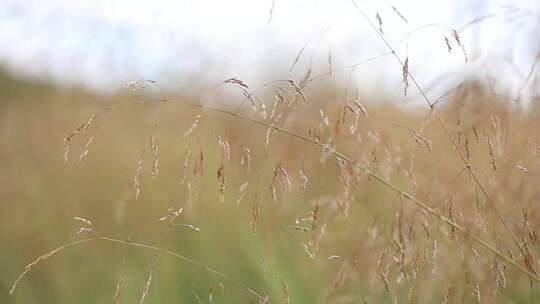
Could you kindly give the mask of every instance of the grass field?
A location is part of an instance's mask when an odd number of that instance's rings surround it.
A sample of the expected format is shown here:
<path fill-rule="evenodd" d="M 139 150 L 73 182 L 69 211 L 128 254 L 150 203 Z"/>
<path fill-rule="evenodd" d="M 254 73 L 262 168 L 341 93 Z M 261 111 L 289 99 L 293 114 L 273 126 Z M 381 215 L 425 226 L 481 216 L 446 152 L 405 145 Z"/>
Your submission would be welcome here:
<path fill-rule="evenodd" d="M 353 0 L 351 6 L 387 51 L 349 66 L 334 66 L 330 50 L 322 65 L 315 55 L 326 30 L 300 50 L 289 71 L 293 79 L 274 80 L 256 87 L 235 76 L 206 89 L 207 83 L 190 83 L 187 93 L 169 92 L 152 80 L 133 81 L 110 97 L 82 90 L 20 80 L 0 73 L 0 271 L 0 303 L 449 303 L 537 303 L 540 299 L 539 281 L 540 177 L 540 110 L 537 99 L 523 100 L 505 95 L 504 79 L 470 77 L 441 96 L 417 83 L 413 73 L 421 70 L 421 59 L 409 66 L 408 41 L 416 31 L 433 27 L 443 35 L 439 42 L 443 50 L 468 62 L 470 58 L 457 30 L 438 24 L 425 25 L 407 35 L 397 45 L 406 45 L 405 56 L 387 41 L 379 12 L 373 20 Z M 360 65 L 383 58 L 393 60 L 400 79 L 399 96 L 387 88 L 374 95 L 360 85 L 356 74 Z M 518 96 L 534 95 L 535 68 L 540 56 L 536 58 Z M 483 16 L 466 24 L 467 28 L 493 16 Z M 406 22 L 406 18 L 392 5 L 395 16 Z"/>
<path fill-rule="evenodd" d="M 286 81 L 276 89 L 264 108 L 259 105 L 253 110 L 248 100 L 237 112 L 235 106 L 243 97 L 224 95 L 219 111 L 185 104 L 195 102 L 172 97 L 168 102 L 154 101 L 140 92 L 103 98 L 76 90 L 63 91 L 43 86 L 4 93 L 0 106 L 0 183 L 2 244 L 0 303 L 267 303 L 535 303 L 540 297 L 538 289 L 539 169 L 540 114 L 536 106 L 520 107 L 502 100 L 477 86 L 464 86 L 435 107 L 448 135 L 432 111 L 370 96 L 340 101 L 341 92 L 333 89 L 302 91 Z M 19 281 L 12 295 L 7 295 L 26 265 L 45 253 Z M 85 239 L 52 255 L 45 254 L 51 249 Z M 223 84 L 244 89 L 239 79 Z"/>

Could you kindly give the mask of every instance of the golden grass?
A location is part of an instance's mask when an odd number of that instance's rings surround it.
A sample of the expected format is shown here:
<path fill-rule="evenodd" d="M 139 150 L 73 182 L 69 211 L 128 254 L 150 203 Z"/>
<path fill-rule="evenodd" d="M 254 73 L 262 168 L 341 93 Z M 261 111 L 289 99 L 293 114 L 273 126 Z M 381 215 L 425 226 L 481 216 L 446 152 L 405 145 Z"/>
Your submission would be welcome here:
<path fill-rule="evenodd" d="M 78 205 L 77 220 L 83 225 L 79 232 L 98 235 L 73 242 L 40 256 L 28 265 L 12 287 L 12 292 L 31 271 L 40 271 L 36 266 L 67 248 L 83 242 L 104 240 L 136 248 L 147 248 L 166 255 L 181 256 L 180 260 L 200 266 L 211 278 L 215 275 L 238 285 L 260 299 L 286 298 L 293 302 L 308 298 L 340 302 L 352 296 L 369 302 L 386 297 L 397 301 L 409 298 L 422 302 L 463 297 L 472 299 L 515 299 L 535 279 L 538 229 L 537 186 L 537 112 L 533 107 L 527 111 L 484 97 L 463 105 L 457 99 L 440 110 L 441 115 L 474 170 L 479 173 L 488 193 L 495 199 L 509 227 L 498 224 L 497 216 L 472 179 L 456 150 L 428 111 L 412 111 L 384 103 L 358 105 L 354 103 L 307 104 L 299 102 L 292 111 L 285 99 L 275 110 L 289 117 L 277 126 L 260 118 L 219 109 L 189 110 L 193 105 L 170 101 L 157 122 L 152 122 L 152 106 L 160 113 L 160 103 L 119 107 L 86 131 L 86 139 L 72 135 L 71 148 L 86 154 L 81 162 L 68 162 L 60 175 L 55 168 L 34 169 L 36 173 L 57 176 L 49 181 L 54 190 L 67 181 L 60 177 L 69 172 L 72 191 L 60 191 L 74 198 L 88 196 L 101 202 L 96 210 L 86 198 L 72 204 Z M 250 241 L 263 244 L 250 269 L 270 269 L 275 273 L 245 282 L 207 265 L 215 260 L 201 262 L 182 254 L 184 247 L 166 242 L 159 246 L 102 236 L 95 231 L 95 222 L 110 222 L 111 232 L 131 221 L 130 238 L 147 225 L 159 237 L 159 220 L 149 215 L 162 212 L 167 205 L 185 210 L 171 222 L 176 228 L 169 233 L 189 233 L 184 227 L 211 240 L 220 239 L 242 228 L 250 237 L 235 246 L 249 246 Z M 309 298 L 295 291 L 295 279 L 283 275 L 273 264 L 285 253 L 290 256 L 291 270 L 314 286 L 321 285 Z M 125 193 L 125 203 L 112 207 L 89 180 L 111 175 L 123 182 L 107 191 Z M 146 276 L 139 302 L 152 296 L 152 287 L 163 282 L 154 277 L 159 271 L 156 258 Z M 94 105 L 81 103 L 55 130 L 56 138 L 60 140 L 71 121 Z M 48 159 L 62 159 L 57 146 L 45 141 L 41 149 Z M 277 132 L 266 148 L 264 132 L 269 128 Z M 37 139 L 38 128 L 27 130 L 28 139 L 16 145 Z M 225 228 L 217 234 L 208 232 L 209 224 Z M 32 113 L 22 109 L 15 117 L 31 118 Z M 24 196 L 25 191 L 16 187 L 9 191 L 15 196 Z M 131 219 L 119 218 L 111 208 L 118 208 Z M 56 111 L 65 105 L 50 101 L 47 106 Z M 229 213 L 238 219 L 235 224 L 221 217 Z M 134 107 L 146 106 L 141 120 Z M 508 227 L 522 246 L 515 248 Z M 176 199 L 169 201 L 166 189 L 173 189 Z M 119 297 L 121 286 L 110 294 L 111 299 Z M 95 138 L 92 149 L 87 149 L 87 138 Z M 142 237 L 152 243 L 152 232 Z M 141 164 L 147 159 L 151 166 L 146 168 Z M 191 294 L 202 298 L 200 289 Z M 140 126 L 141 121 L 148 121 L 149 127 Z M 212 293 L 212 298 L 229 296 Z M 322 119 L 304 120 L 311 115 Z M 140 153 L 146 149 L 153 152 L 147 155 Z M 268 289 L 275 283 L 281 288 Z M 527 293 L 536 294 L 534 286 Z M 235 256 L 222 256 L 226 261 Z M 195 271 L 185 276 L 194 277 Z"/>
<path fill-rule="evenodd" d="M 538 300 L 538 231 L 540 224 L 539 194 L 540 112 L 534 104 L 526 108 L 499 100 L 479 86 L 465 85 L 443 99 L 431 100 L 409 69 L 409 58 L 400 59 L 384 36 L 382 16 L 376 15 L 377 25 L 356 5 L 389 51 L 364 62 L 391 55 L 401 66 L 405 94 L 416 88 L 427 105 L 418 109 L 362 95 L 358 88 L 352 93 L 313 85 L 313 80 L 332 76 L 338 71 L 358 66 L 332 67 L 332 56 L 328 55 L 328 71 L 314 76 L 311 64 L 299 83 L 292 79 L 276 80 L 254 89 L 236 76 L 222 83 L 239 89 L 241 100 L 213 92 L 224 101 L 220 107 L 168 96 L 155 81 L 130 82 L 127 88 L 135 93 L 93 103 L 94 96 L 53 92 L 40 96 L 40 104 L 18 101 L 5 104 L 4 121 L 8 121 L 1 137 L 0 163 L 5 169 L 2 178 L 7 186 L 0 194 L 4 200 L 18 203 L 7 209 L 2 226 L 19 245 L 7 252 L 5 260 L 24 270 L 17 277 L 13 266 L 7 272 L 15 277 L 8 290 L 16 298 L 26 279 L 36 285 L 41 281 L 30 274 L 43 271 L 57 291 L 47 293 L 35 286 L 22 292 L 21 301 L 69 301 L 92 293 L 96 301 L 180 302 L 337 303 L 521 302 Z M 110 290 L 80 274 L 74 286 L 60 279 L 71 274 L 70 261 L 89 257 L 89 250 L 66 250 L 92 243 L 94 250 L 107 253 L 98 260 L 78 265 L 87 270 L 95 268 L 110 286 Z M 40 256 L 32 246 L 34 237 L 40 240 L 39 250 L 76 238 Z M 60 252 L 66 252 L 59 268 L 45 270 L 45 260 L 53 262 Z M 152 85 L 161 93 L 157 101 L 138 92 Z M 465 60 L 467 55 L 457 31 L 451 30 L 455 43 L 462 48 Z M 79 286 L 81 281 L 99 291 L 90 293 Z M 295 69 L 304 52 L 305 46 L 294 60 L 291 70 Z M 444 37 L 449 52 L 452 48 L 448 37 Z M 142 257 L 137 249 L 153 253 Z M 69 157 L 78 151 L 78 162 Z M 62 218 L 74 219 L 75 223 L 62 222 Z M 33 260 L 23 267 L 21 259 Z M 118 276 L 109 270 L 120 267 Z M 121 246 L 121 253 L 109 248 Z M 394 13 L 407 22 L 396 8 Z M 76 288 L 71 297 L 66 290 Z M 247 100 L 251 108 L 242 107 Z"/>

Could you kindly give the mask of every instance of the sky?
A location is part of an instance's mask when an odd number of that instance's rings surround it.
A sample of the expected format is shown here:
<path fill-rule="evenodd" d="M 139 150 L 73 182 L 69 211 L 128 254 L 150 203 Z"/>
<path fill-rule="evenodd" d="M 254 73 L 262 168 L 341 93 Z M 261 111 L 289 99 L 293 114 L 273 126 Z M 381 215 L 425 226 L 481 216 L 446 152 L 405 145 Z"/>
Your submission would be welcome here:
<path fill-rule="evenodd" d="M 301 79 L 311 66 L 313 75 L 327 72 L 331 64 L 333 69 L 345 67 L 389 51 L 350 0 L 323 1 L 319 0 L 224 0 L 159 0 L 149 1 L 127 0 L 1 0 L 0 5 L 0 64 L 11 71 L 30 78 L 51 80 L 65 86 L 78 85 L 103 92 L 114 92 L 130 80 L 145 79 L 156 80 L 168 88 L 182 90 L 197 90 L 231 77 L 237 77 L 249 83 L 261 83 L 275 79 Z M 540 3 L 532 0 L 459 1 L 451 0 L 364 1 L 358 0 L 358 4 L 374 24 L 378 24 L 377 14 L 381 19 L 384 36 L 402 59 L 408 58 L 411 71 L 424 86 L 450 86 L 471 75 L 490 77 L 497 75 L 511 75 L 509 82 L 515 91 L 522 87 L 533 64 L 540 45 Z M 401 68 L 390 55 L 358 66 L 355 70 L 357 83 L 371 91 L 398 87 L 395 94 L 400 91 Z M 450 29 L 458 30 L 468 58 L 466 63 L 464 53 L 453 37 Z M 349 76 L 350 68 L 331 74 L 341 84 Z M 480 16 L 487 17 L 469 28 L 464 25 Z M 299 52 L 305 48 L 293 71 L 290 67 Z M 427 24 L 436 24 L 417 31 L 406 40 L 407 34 Z M 445 37 L 449 40 L 452 51 L 448 52 Z M 534 86 L 534 79 L 524 85 Z"/>

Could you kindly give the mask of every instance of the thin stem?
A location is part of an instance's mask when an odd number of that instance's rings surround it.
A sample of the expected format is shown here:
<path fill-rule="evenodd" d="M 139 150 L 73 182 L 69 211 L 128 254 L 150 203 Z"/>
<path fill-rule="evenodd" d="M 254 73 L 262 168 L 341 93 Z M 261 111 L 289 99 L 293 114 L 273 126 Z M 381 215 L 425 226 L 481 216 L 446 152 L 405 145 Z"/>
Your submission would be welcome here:
<path fill-rule="evenodd" d="M 232 278 L 223 273 L 218 271 L 195 260 L 184 256 L 169 250 L 165 250 L 162 248 L 155 246 L 121 240 L 100 235 L 94 232 L 94 237 L 78 240 L 58 247 L 42 255 L 27 265 L 23 271 L 14 282 L 10 290 L 9 294 L 13 294 L 16 288 L 22 279 L 39 263 L 66 249 L 82 244 L 100 240 L 123 245 L 127 247 L 143 248 L 155 251 L 161 254 L 165 254 L 190 264 L 195 265 L 206 271 L 222 278 L 241 287 L 246 291 L 259 299 L 263 299 L 263 296 L 243 283 Z"/>
<path fill-rule="evenodd" d="M 188 263 L 197 266 L 206 271 L 222 278 L 241 287 L 249 293 L 262 300 L 263 296 L 249 287 L 245 284 L 232 278 L 225 274 L 216 270 L 197 261 L 174 252 L 170 250 L 164 250 L 163 253 L 170 256 Z M 110 242 L 138 248 L 143 248 L 160 252 L 162 249 L 156 246 L 148 245 L 139 243 L 129 242 L 123 240 L 101 236 L 97 239 Z"/>
<path fill-rule="evenodd" d="M 68 248 L 85 243 L 97 240 L 99 240 L 99 237 L 92 237 L 94 238 L 89 238 L 75 241 L 67 244 L 65 244 L 47 252 L 47 253 L 43 254 L 30 263 L 25 267 L 23 272 L 19 275 L 12 285 L 9 292 L 10 295 L 13 294 L 18 285 L 22 280 L 36 265 L 45 260 Z"/>
<path fill-rule="evenodd" d="M 304 87 L 305 88 L 306 87 L 315 80 L 322 77 L 329 75 L 333 73 L 348 69 L 353 69 L 365 63 L 379 59 L 392 54 L 392 52 L 387 52 L 378 55 L 367 58 L 351 65 L 343 66 L 332 69 L 331 71 L 315 75 L 314 76 L 309 78 L 306 83 Z"/>

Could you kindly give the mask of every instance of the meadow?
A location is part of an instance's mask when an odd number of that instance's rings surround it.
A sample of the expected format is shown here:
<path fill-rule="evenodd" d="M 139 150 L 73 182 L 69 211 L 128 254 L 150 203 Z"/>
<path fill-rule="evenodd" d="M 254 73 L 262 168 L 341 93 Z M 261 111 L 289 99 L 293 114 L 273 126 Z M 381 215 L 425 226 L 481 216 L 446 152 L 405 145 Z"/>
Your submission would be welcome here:
<path fill-rule="evenodd" d="M 106 98 L 75 90 L 67 91 L 49 88 L 6 96 L 2 108 L 2 232 L 2 303 L 83 303 L 136 301 L 186 303 L 228 302 L 343 303 L 441 302 L 522 303 L 538 300 L 537 277 L 538 189 L 539 113 L 535 105 L 525 108 L 503 101 L 477 86 L 464 86 L 436 108 L 457 145 L 456 149 L 431 112 L 423 107 L 405 107 L 389 100 L 310 102 L 311 93 L 296 91 L 293 84 L 285 83 L 273 102 L 255 112 L 248 103 L 235 114 L 234 108 L 222 112 L 204 109 L 180 100 L 159 101 L 132 93 Z M 39 260 L 21 280 L 12 295 L 8 295 L 14 281 L 28 263 L 61 244 L 91 239 Z M 315 96 L 338 94 L 332 90 L 319 90 Z M 460 157 L 465 156 L 470 168 Z"/>
<path fill-rule="evenodd" d="M 329 72 L 315 75 L 310 66 L 302 80 L 281 79 L 255 87 L 236 77 L 225 79 L 211 90 L 213 104 L 201 98 L 168 92 L 151 80 L 135 80 L 113 96 L 102 96 L 77 88 L 62 88 L 0 76 L 0 192 L 1 206 L 0 303 L 463 303 L 535 303 L 540 299 L 538 270 L 540 207 L 540 110 L 535 100 L 526 103 L 499 93 L 488 80 L 470 79 L 436 98 L 418 84 L 409 70 L 409 61 L 390 51 L 401 67 L 403 95 L 415 92 L 422 101 L 410 104 L 384 95 L 364 94 L 361 87 L 333 83 L 332 73 L 338 70 L 329 63 Z M 450 30 L 445 43 L 468 57 L 456 31 Z M 376 33 L 382 24 L 371 23 Z M 300 52 L 291 69 L 305 53 Z"/>

